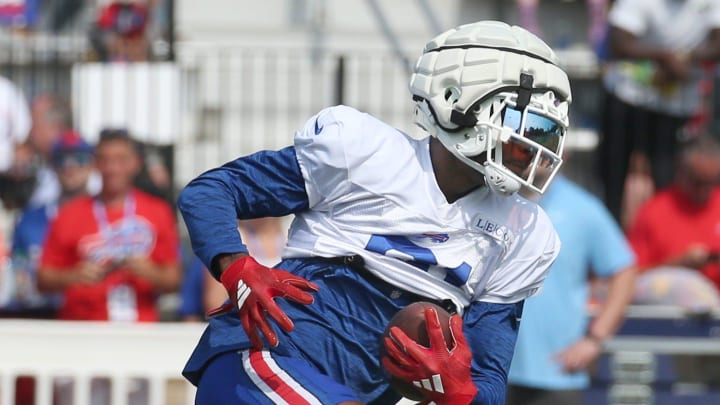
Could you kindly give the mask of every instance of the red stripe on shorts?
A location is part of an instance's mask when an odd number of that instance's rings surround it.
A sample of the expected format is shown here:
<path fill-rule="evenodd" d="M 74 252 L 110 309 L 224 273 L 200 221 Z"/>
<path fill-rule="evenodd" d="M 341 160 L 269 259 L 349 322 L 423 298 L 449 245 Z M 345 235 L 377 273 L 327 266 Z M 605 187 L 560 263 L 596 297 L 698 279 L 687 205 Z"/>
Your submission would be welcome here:
<path fill-rule="evenodd" d="M 288 403 L 294 405 L 310 405 L 310 403 L 299 393 L 294 389 L 280 376 L 273 371 L 263 357 L 263 351 L 251 351 L 249 357 L 251 366 L 257 374 L 262 380 L 267 385 L 284 400 Z"/>

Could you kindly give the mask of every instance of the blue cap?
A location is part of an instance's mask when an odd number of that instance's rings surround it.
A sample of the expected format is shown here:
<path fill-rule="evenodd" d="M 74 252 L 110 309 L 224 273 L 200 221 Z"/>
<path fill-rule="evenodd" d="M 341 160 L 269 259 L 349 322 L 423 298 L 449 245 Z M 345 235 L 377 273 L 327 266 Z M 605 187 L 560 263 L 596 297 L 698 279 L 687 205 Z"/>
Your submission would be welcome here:
<path fill-rule="evenodd" d="M 71 130 L 66 130 L 61 133 L 59 137 L 52 146 L 51 150 L 51 154 L 53 158 L 69 153 L 82 153 L 93 154 L 94 148 L 81 137 L 78 132 Z"/>

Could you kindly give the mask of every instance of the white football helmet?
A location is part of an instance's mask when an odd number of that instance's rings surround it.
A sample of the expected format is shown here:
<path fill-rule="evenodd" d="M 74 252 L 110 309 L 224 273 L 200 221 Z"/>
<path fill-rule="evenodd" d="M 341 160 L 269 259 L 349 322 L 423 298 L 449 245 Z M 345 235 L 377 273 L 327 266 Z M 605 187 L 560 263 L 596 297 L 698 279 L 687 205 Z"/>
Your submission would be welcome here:
<path fill-rule="evenodd" d="M 489 187 L 495 192 L 507 195 L 516 193 L 522 185 L 540 193 L 544 192 L 561 165 L 564 140 L 568 124 L 568 106 L 572 98 L 568 77 L 557 65 L 557 59 L 552 49 L 539 38 L 522 28 L 495 21 L 483 21 L 457 27 L 441 34 L 428 43 L 416 64 L 410 82 L 410 90 L 416 103 L 415 120 L 418 125 L 440 141 L 455 156 L 483 174 Z"/>

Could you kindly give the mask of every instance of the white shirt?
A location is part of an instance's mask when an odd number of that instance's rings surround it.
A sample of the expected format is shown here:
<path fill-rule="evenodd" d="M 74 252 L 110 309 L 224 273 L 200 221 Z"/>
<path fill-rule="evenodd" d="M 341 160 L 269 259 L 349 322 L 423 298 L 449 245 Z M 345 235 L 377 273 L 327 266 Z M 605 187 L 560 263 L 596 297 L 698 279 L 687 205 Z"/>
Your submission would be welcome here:
<path fill-rule="evenodd" d="M 309 120 L 294 140 L 297 158 L 305 181 L 311 209 L 297 215 L 291 226 L 284 257 L 362 255 L 369 271 L 395 286 L 434 299 L 450 299 L 462 308 L 474 301 L 509 303 L 521 301 L 538 291 L 552 262 L 559 252 L 560 241 L 548 217 L 536 204 L 518 196 L 501 197 L 483 187 L 449 205 L 436 182 L 430 157 L 428 139 L 416 140 L 369 115 L 344 106 L 325 109 Z"/>
<path fill-rule="evenodd" d="M 610 10 L 608 17 L 609 24 L 634 34 L 642 42 L 653 47 L 662 48 L 680 53 L 688 52 L 704 41 L 711 30 L 720 27 L 720 0 L 617 0 Z M 703 73 L 697 67 L 692 70 L 690 79 L 684 83 L 680 83 L 659 87 L 651 83 L 655 68 L 651 61 L 614 61 L 609 63 L 604 78 L 604 84 L 609 91 L 627 103 L 674 115 L 689 116 L 697 110 L 700 102 L 698 85 Z"/>
<path fill-rule="evenodd" d="M 6 171 L 12 164 L 16 145 L 23 143 L 27 138 L 31 125 L 31 119 L 28 104 L 22 92 L 10 81 L 0 76 L 0 171 Z"/>

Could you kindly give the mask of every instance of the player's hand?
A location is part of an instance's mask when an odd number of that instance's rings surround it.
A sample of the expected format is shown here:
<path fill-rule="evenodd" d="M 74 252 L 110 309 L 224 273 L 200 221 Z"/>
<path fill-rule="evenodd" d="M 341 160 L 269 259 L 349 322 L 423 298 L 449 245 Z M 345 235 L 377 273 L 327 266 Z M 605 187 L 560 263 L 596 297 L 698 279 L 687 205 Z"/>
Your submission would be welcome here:
<path fill-rule="evenodd" d="M 438 405 L 469 405 L 477 393 L 477 389 L 471 378 L 470 374 L 472 355 L 462 330 L 462 318 L 458 315 L 453 315 L 450 319 L 450 328 L 455 345 L 452 349 L 448 350 L 436 312 L 431 308 L 426 308 L 424 312 L 430 344 L 429 348 L 422 346 L 411 339 L 399 328 L 393 326 L 390 330 L 390 336 L 385 338 L 387 356 L 382 358 L 382 364 L 390 374 L 414 385 L 424 394 L 426 399 L 423 403 L 434 402 Z"/>
<path fill-rule="evenodd" d="M 563 371 L 567 373 L 573 373 L 587 369 L 591 362 L 595 360 L 600 354 L 602 349 L 600 344 L 597 340 L 586 337 L 584 337 L 562 351 L 555 356 L 556 361 L 558 361 L 562 367 Z"/>
<path fill-rule="evenodd" d="M 84 261 L 80 263 L 77 269 L 73 275 L 73 279 L 75 283 L 80 284 L 94 284 L 100 281 L 104 277 L 105 273 L 105 269 L 100 265 L 96 263 L 88 261 Z"/>
<path fill-rule="evenodd" d="M 212 316 L 230 311 L 234 307 L 238 308 L 242 325 L 254 348 L 262 348 L 262 343 L 258 329 L 272 346 L 277 346 L 279 342 L 266 317 L 266 313 L 277 322 L 282 329 L 288 332 L 292 331 L 294 327 L 293 323 L 280 307 L 274 301 L 274 297 L 283 297 L 302 304 L 311 304 L 314 299 L 307 291 L 318 291 L 317 285 L 305 279 L 282 270 L 268 268 L 258 263 L 251 256 L 244 256 L 234 262 L 222 273 L 221 281 L 227 291 L 230 298 L 230 302 L 210 311 L 207 315 Z"/>

